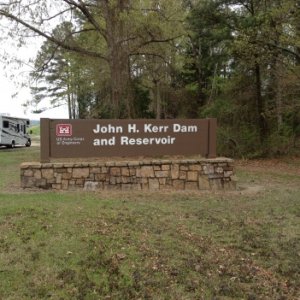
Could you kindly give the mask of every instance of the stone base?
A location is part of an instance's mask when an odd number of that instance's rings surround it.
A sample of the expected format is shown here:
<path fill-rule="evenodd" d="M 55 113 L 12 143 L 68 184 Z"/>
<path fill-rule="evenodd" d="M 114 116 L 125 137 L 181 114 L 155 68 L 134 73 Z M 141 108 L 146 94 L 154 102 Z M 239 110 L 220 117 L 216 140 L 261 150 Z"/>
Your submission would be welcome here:
<path fill-rule="evenodd" d="M 89 190 L 197 190 L 233 190 L 237 187 L 234 178 L 234 173 L 233 160 L 226 158 L 217 158 L 215 159 L 198 159 L 176 160 L 154 160 L 132 161 L 89 162 L 83 163 L 23 163 L 21 166 L 21 184 L 23 188 L 36 188 L 62 190 L 72 190 L 76 189 Z"/>

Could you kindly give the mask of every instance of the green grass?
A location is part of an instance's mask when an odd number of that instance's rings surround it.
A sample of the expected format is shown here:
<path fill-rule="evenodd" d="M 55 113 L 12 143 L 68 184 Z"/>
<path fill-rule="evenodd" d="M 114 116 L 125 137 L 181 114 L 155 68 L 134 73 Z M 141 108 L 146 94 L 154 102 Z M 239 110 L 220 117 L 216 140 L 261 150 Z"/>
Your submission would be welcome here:
<path fill-rule="evenodd" d="M 32 133 L 31 134 L 35 136 L 39 136 L 40 134 L 40 125 L 36 125 L 32 126 L 28 129 L 31 130 Z"/>
<path fill-rule="evenodd" d="M 4 148 L 0 148 L 0 191 L 4 189 L 10 189 L 19 188 L 20 184 L 20 170 L 19 166 L 22 162 L 35 161 L 39 161 L 40 152 L 38 147 L 32 147 L 28 148 L 22 147 L 11 149 Z"/>
<path fill-rule="evenodd" d="M 256 193 L 237 192 L 231 193 L 136 193 L 26 192 L 9 188 L 18 184 L 19 164 L 23 161 L 38 160 L 38 148 L 32 147 L 0 152 L 1 183 L 0 198 L 0 299 L 282 299 L 298 299 L 300 276 L 300 247 L 299 243 L 300 221 L 300 198 L 299 177 L 293 175 L 293 180 L 288 176 L 269 174 L 262 175 L 255 172 L 239 171 L 240 184 L 261 184 L 268 187 Z"/>

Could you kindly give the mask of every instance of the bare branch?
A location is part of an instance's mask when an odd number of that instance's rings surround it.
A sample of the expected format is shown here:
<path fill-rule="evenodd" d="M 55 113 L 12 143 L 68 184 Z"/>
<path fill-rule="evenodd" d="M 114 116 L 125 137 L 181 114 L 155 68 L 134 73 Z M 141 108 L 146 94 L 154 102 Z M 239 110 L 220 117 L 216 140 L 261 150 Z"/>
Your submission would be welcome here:
<path fill-rule="evenodd" d="M 64 10 L 62 11 L 61 11 L 58 13 L 48 18 L 44 19 L 42 19 L 42 22 L 45 22 L 50 21 L 56 18 L 61 15 L 62 15 L 67 12 L 72 11 L 72 8 L 69 8 Z"/>
<path fill-rule="evenodd" d="M 0 9 L 0 15 L 2 15 L 22 25 L 26 28 L 30 30 L 52 42 L 58 46 L 66 50 L 79 53 L 87 56 L 102 59 L 106 61 L 108 61 L 107 57 L 104 56 L 97 52 L 91 51 L 81 47 L 72 45 L 69 44 L 59 40 L 35 27 L 24 21 L 18 17 L 17 17 L 2 9 Z"/>
<path fill-rule="evenodd" d="M 73 6 L 82 12 L 82 13 L 87 19 L 95 28 L 104 38 L 106 41 L 107 39 L 107 35 L 106 31 L 102 28 L 101 27 L 87 8 L 88 6 L 83 3 L 83 1 L 79 0 L 79 4 L 72 0 L 63 0 L 63 1 L 72 6 Z"/>
<path fill-rule="evenodd" d="M 133 51 L 133 52 L 137 51 L 145 46 L 146 46 L 153 43 L 166 43 L 176 40 L 176 39 L 181 37 L 184 35 L 179 35 L 179 36 L 163 39 L 158 39 L 154 38 L 154 37 L 149 40 L 142 43 L 136 47 Z"/>

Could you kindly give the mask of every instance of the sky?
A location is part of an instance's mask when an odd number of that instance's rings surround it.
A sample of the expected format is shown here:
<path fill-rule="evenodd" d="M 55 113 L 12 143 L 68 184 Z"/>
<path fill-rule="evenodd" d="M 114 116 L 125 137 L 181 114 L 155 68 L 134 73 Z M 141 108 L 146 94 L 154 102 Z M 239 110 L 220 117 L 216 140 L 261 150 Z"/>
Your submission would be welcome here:
<path fill-rule="evenodd" d="M 40 114 L 33 114 L 32 111 L 35 108 L 31 107 L 26 108 L 22 105 L 33 98 L 30 92 L 30 87 L 21 87 L 23 83 L 28 84 L 28 78 L 29 68 L 25 67 L 17 70 L 6 69 L 5 67 L 7 67 L 3 61 L 0 61 L 0 114 L 4 114 L 16 117 L 25 117 L 33 120 L 37 120 L 41 118 L 55 118 L 59 119 L 68 118 L 68 114 L 67 105 L 52 109 L 50 109 L 51 105 L 47 102 L 49 101 L 45 101 L 37 108 L 48 107 L 50 108 Z M 30 45 L 28 48 L 22 51 L 27 51 L 32 53 L 34 49 L 30 49 Z M 13 75 L 13 78 L 10 76 Z"/>
<path fill-rule="evenodd" d="M 25 87 L 21 88 L 12 80 L 8 77 L 6 75 L 3 68 L 3 64 L 0 63 L 0 113 L 1 114 L 11 115 L 10 116 L 23 118 L 24 117 L 29 118 L 33 120 L 37 120 L 41 118 L 57 118 L 59 119 L 64 118 L 68 118 L 68 114 L 67 105 L 56 108 L 47 110 L 40 114 L 33 114 L 31 111 L 35 108 L 31 107 L 26 109 L 21 105 L 32 98 L 29 87 Z M 25 76 L 16 74 L 16 79 L 19 83 L 26 80 Z M 50 103 L 44 103 L 43 108 L 45 105 L 50 107 Z M 17 92 L 18 93 L 16 96 L 12 96 Z"/>
<path fill-rule="evenodd" d="M 0 114 L 4 114 L 16 117 L 25 117 L 33 120 L 37 120 L 41 118 L 55 118 L 59 119 L 68 118 L 68 114 L 67 105 L 62 106 L 54 109 L 51 109 L 50 103 L 46 100 L 41 103 L 39 107 L 28 107 L 26 110 L 23 104 L 32 100 L 29 83 L 29 74 L 32 69 L 32 65 L 27 62 L 31 59 L 34 59 L 42 43 L 42 40 L 35 39 L 28 42 L 26 46 L 18 47 L 16 42 L 9 38 L 7 38 L 5 43 L 3 43 L 3 39 L 0 44 Z M 47 110 L 40 114 L 33 114 L 31 110 L 42 108 L 49 107 Z M 26 63 L 21 66 L 14 61 L 20 60 Z M 3 27 L 3 19 L 1 19 L 1 26 Z"/>

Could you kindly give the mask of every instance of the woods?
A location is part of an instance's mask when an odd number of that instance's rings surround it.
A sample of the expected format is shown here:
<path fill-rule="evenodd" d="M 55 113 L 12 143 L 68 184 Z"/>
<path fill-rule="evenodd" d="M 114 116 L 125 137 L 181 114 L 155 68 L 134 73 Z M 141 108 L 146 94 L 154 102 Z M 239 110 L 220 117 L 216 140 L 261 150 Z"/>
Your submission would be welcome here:
<path fill-rule="evenodd" d="M 291 153 L 299 147 L 300 123 L 300 21 L 299 0 L 139 0 L 83 0 L 35 1 L 29 0 L 16 2 L 7 0 L 0 3 L 0 18 L 8 19 L 15 25 L 14 30 L 24 40 L 28 34 L 43 36 L 45 40 L 35 60 L 35 70 L 31 73 L 32 83 L 33 106 L 48 96 L 54 106 L 63 103 L 68 103 L 70 118 L 194 118 L 217 117 L 219 126 L 219 155 L 246 157 L 285 154 Z"/>

